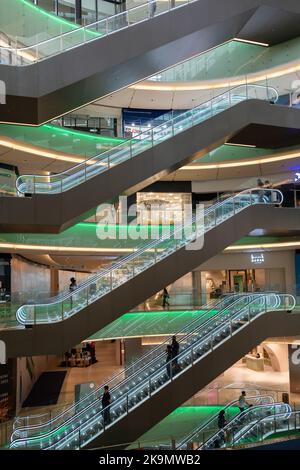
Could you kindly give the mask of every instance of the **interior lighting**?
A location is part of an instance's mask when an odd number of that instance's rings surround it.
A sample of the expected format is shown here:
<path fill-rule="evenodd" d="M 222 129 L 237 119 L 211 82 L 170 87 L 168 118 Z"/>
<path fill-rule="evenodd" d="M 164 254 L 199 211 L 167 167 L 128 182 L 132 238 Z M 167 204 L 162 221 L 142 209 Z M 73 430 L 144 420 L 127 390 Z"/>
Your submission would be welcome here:
<path fill-rule="evenodd" d="M 248 144 L 237 143 L 225 142 L 225 145 L 230 146 L 245 147 L 254 148 L 258 147 L 256 145 Z"/>
<path fill-rule="evenodd" d="M 246 159 L 242 161 L 236 161 L 217 163 L 212 163 L 198 164 L 187 166 L 183 166 L 178 170 L 197 170 L 216 169 L 236 167 L 241 167 L 253 165 L 260 165 L 266 163 L 280 162 L 291 159 L 298 158 L 300 155 L 300 150 L 297 152 L 295 152 L 266 157 L 251 159 L 252 160 Z"/>
<path fill-rule="evenodd" d="M 265 47 L 269 47 L 269 44 L 267 43 L 260 42 L 256 41 L 243 39 L 239 38 L 235 38 L 232 40 L 236 41 L 250 44 L 257 45 Z"/>
<path fill-rule="evenodd" d="M 230 246 L 225 249 L 225 251 L 240 251 L 248 249 L 255 250 L 253 249 L 257 250 L 262 249 L 260 250 L 279 248 L 295 248 L 300 247 L 300 241 L 291 241 L 287 242 L 278 242 L 270 243 L 254 244 L 240 245 L 236 245 Z"/>

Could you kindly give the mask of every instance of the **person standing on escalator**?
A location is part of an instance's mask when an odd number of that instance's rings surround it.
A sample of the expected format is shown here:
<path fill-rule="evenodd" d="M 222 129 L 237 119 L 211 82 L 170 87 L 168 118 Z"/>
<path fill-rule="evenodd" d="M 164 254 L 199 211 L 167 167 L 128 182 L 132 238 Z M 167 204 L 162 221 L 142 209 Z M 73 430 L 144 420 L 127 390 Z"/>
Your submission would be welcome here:
<path fill-rule="evenodd" d="M 176 338 L 176 336 L 173 336 L 172 339 L 171 348 L 173 361 L 173 365 L 174 373 L 177 373 L 179 369 L 178 359 L 179 351 L 180 346 Z"/>
<path fill-rule="evenodd" d="M 246 401 L 246 392 L 244 391 L 242 391 L 240 396 L 239 397 L 238 402 L 238 406 L 240 410 L 241 413 L 245 410 L 246 406 L 250 406 Z"/>
<path fill-rule="evenodd" d="M 111 396 L 109 391 L 109 387 L 110 386 L 106 385 L 104 387 L 104 392 L 102 396 L 101 402 L 102 402 L 103 417 L 103 421 L 104 425 L 110 424 L 111 420 L 110 414 Z"/>
<path fill-rule="evenodd" d="M 169 297 L 170 297 L 167 289 L 165 288 L 164 287 L 162 296 L 163 300 L 163 304 L 162 305 L 164 309 L 167 305 L 168 307 L 170 306 L 169 301 Z"/>
<path fill-rule="evenodd" d="M 71 277 L 70 280 L 69 291 L 70 293 L 74 292 L 77 288 L 78 287 L 77 284 L 76 279 L 73 277 Z M 74 296 L 71 295 L 70 297 L 71 309 L 73 308 L 73 304 Z"/>

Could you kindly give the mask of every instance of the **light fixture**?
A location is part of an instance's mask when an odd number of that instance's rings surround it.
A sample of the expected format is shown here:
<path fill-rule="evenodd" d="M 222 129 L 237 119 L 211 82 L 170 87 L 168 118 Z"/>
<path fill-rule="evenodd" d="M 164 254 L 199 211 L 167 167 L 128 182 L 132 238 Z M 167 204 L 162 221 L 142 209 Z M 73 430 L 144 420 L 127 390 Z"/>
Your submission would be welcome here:
<path fill-rule="evenodd" d="M 230 246 L 225 249 L 225 251 L 237 251 L 250 250 L 248 249 L 255 250 L 261 250 L 279 248 L 295 248 L 300 247 L 300 241 L 290 241 L 288 242 L 282 242 L 266 243 L 256 244 L 236 245 Z"/>
<path fill-rule="evenodd" d="M 225 145 L 230 146 L 245 147 L 255 148 L 257 147 L 256 145 L 248 144 L 237 143 L 225 142 Z"/>
<path fill-rule="evenodd" d="M 300 150 L 297 152 L 293 152 L 289 154 L 283 154 L 275 156 L 266 157 L 262 157 L 249 160 L 248 158 L 243 161 L 233 161 L 225 163 L 216 163 L 208 164 L 210 163 L 201 164 L 197 164 L 188 166 L 184 166 L 179 169 L 181 171 L 186 170 L 184 171 L 191 170 L 202 170 L 217 169 L 228 168 L 241 167 L 255 165 L 262 165 L 260 164 L 279 162 L 291 159 L 298 158 L 300 155 Z"/>
<path fill-rule="evenodd" d="M 257 45 L 265 47 L 269 47 L 269 44 L 267 43 L 257 41 L 249 40 L 240 38 L 236 38 L 236 37 L 232 40 L 236 41 L 250 44 L 255 45 Z"/>

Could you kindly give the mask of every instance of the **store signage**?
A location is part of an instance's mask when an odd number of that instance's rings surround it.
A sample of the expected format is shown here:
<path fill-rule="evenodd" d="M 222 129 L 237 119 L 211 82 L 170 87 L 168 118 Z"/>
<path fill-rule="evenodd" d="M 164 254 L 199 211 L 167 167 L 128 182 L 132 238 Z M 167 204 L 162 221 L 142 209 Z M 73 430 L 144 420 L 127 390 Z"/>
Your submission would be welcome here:
<path fill-rule="evenodd" d="M 256 264 L 260 264 L 264 263 L 265 259 L 264 261 L 264 254 L 260 253 L 258 254 L 251 254 L 251 263 Z"/>

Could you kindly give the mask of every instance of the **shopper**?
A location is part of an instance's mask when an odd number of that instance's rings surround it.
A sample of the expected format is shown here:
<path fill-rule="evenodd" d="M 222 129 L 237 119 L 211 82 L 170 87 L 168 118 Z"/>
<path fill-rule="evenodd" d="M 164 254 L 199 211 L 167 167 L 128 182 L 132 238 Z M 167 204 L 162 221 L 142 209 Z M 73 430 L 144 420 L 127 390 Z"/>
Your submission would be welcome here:
<path fill-rule="evenodd" d="M 156 0 L 148 0 L 149 8 L 149 18 L 154 17 L 156 10 L 157 7 Z"/>
<path fill-rule="evenodd" d="M 225 410 L 221 410 L 218 415 L 218 427 L 220 430 L 224 428 L 226 426 L 227 422 L 225 416 Z"/>
<path fill-rule="evenodd" d="M 177 340 L 176 341 L 176 336 L 173 336 L 172 338 L 171 349 L 173 361 L 173 364 L 174 372 L 178 372 L 179 367 L 178 363 L 178 359 L 179 351 L 180 346 Z"/>
<path fill-rule="evenodd" d="M 246 406 L 250 406 L 246 401 L 246 392 L 244 391 L 242 391 L 238 401 L 238 406 L 240 410 L 240 412 L 243 412 L 245 410 Z"/>
<path fill-rule="evenodd" d="M 168 291 L 165 287 L 163 290 L 162 298 L 163 296 L 163 301 L 162 305 L 164 309 L 167 305 L 169 307 L 170 303 L 169 305 L 169 300 L 168 300 L 170 296 L 169 295 Z"/>
<path fill-rule="evenodd" d="M 257 187 L 263 187 L 264 185 L 263 181 L 259 178 L 257 180 Z"/>
<path fill-rule="evenodd" d="M 111 396 L 109 390 L 109 386 L 105 384 L 104 388 L 104 392 L 102 396 L 102 400 L 103 418 L 103 422 L 105 426 L 111 422 L 110 412 L 111 398 Z"/>
<path fill-rule="evenodd" d="M 167 345 L 166 354 L 166 368 L 168 377 L 171 378 L 172 366 L 173 366 L 171 360 L 172 362 L 172 349 L 171 345 Z"/>
<path fill-rule="evenodd" d="M 69 290 L 70 292 L 74 292 L 77 288 L 78 287 L 77 284 L 76 279 L 73 277 L 71 277 L 70 280 Z M 70 297 L 71 309 L 73 308 L 73 299 L 74 301 L 72 294 Z"/>
<path fill-rule="evenodd" d="M 77 289 L 77 283 L 75 278 L 73 276 L 72 278 L 71 276 L 70 281 L 69 291 L 72 292 Z"/>

